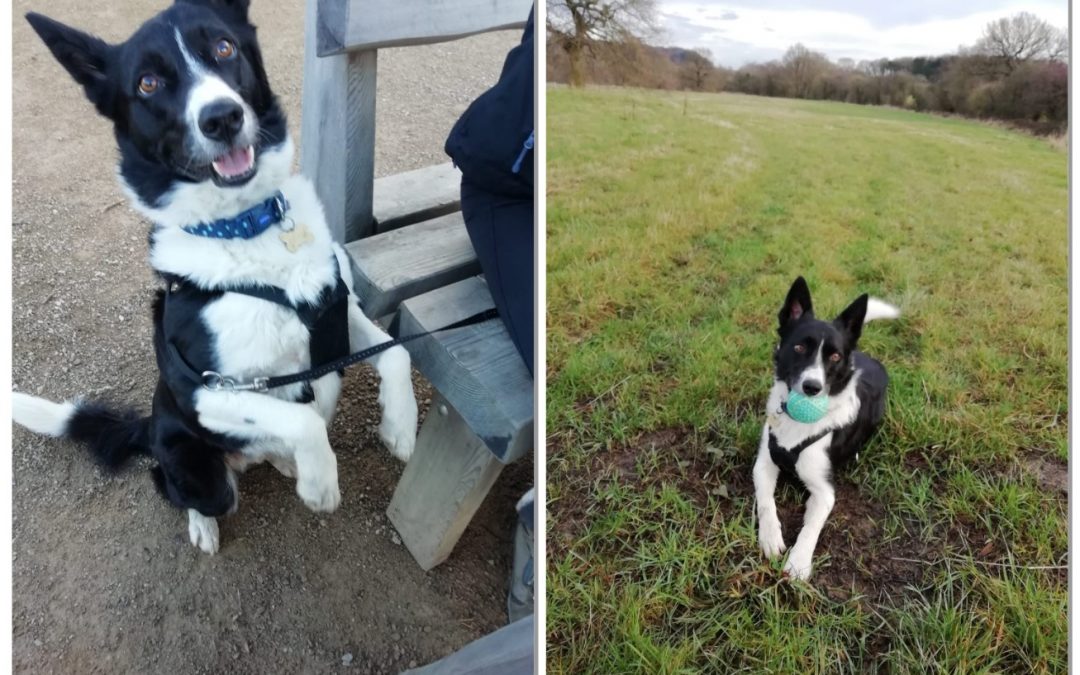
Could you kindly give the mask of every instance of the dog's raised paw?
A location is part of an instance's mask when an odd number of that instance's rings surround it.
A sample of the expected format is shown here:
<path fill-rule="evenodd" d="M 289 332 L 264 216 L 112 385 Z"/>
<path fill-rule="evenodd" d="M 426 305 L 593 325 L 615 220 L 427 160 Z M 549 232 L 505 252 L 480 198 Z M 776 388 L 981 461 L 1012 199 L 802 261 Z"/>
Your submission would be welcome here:
<path fill-rule="evenodd" d="M 214 518 L 204 516 L 193 510 L 189 510 L 189 537 L 192 544 L 204 552 L 211 555 L 215 554 L 219 549 L 220 538 L 218 524 Z"/>
<path fill-rule="evenodd" d="M 272 457 L 269 460 L 272 465 L 279 473 L 288 478 L 296 478 L 297 474 L 295 461 L 293 459 L 284 457 Z"/>
<path fill-rule="evenodd" d="M 309 509 L 316 512 L 331 512 L 337 509 L 341 500 L 341 493 L 335 476 L 333 481 L 307 480 L 301 480 L 297 482 L 297 493 Z"/>
<path fill-rule="evenodd" d="M 381 440 L 393 456 L 404 462 L 408 462 L 414 449 L 416 437 L 415 431 L 411 432 L 406 430 L 394 428 L 394 425 L 387 423 L 384 418 L 384 422 L 380 424 L 379 433 Z"/>
<path fill-rule="evenodd" d="M 414 398 L 406 402 L 392 408 L 388 406 L 384 411 L 379 428 L 379 436 L 392 455 L 404 462 L 408 462 L 413 452 L 415 446 L 417 429 L 417 408 Z"/>

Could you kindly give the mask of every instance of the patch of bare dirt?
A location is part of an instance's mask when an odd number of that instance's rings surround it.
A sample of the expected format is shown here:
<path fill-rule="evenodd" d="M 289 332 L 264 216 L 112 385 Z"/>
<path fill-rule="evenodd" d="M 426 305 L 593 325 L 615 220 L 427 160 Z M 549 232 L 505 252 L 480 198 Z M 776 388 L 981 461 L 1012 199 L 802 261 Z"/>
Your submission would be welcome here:
<path fill-rule="evenodd" d="M 643 434 L 626 445 L 596 450 L 590 457 L 587 473 L 593 482 L 609 480 L 641 488 L 665 484 L 676 485 L 686 497 L 702 508 L 701 534 L 714 525 L 704 512 L 711 496 L 717 497 L 717 510 L 711 519 L 733 517 L 754 499 L 752 478 L 753 452 L 726 447 L 721 440 L 704 438 L 685 428 L 667 428 Z M 852 482 L 843 468 L 836 477 L 837 501 L 819 541 L 817 558 L 826 553 L 829 561 L 815 570 L 814 585 L 836 600 L 845 600 L 856 595 L 877 599 L 922 581 L 928 567 L 923 561 L 936 559 L 940 554 L 918 537 L 915 525 L 904 529 L 891 540 L 886 540 L 887 505 L 876 502 Z M 550 507 L 552 554 L 567 550 L 588 525 L 590 483 L 577 482 L 578 490 L 567 490 L 564 482 L 560 501 Z M 777 492 L 778 511 L 789 546 L 801 530 L 806 498 L 805 490 L 792 481 L 783 478 Z M 983 545 L 987 538 L 973 532 L 979 528 L 973 523 L 966 534 Z M 913 453 L 911 461 L 928 466 L 924 456 Z M 756 552 L 756 542 L 746 542 L 747 549 Z M 731 583 L 743 583 L 748 580 L 741 577 Z"/>
<path fill-rule="evenodd" d="M 1068 494 L 1069 480 L 1068 463 L 1056 457 L 1031 451 L 1024 454 L 1022 461 L 1023 468 L 1034 477 L 1042 490 L 1063 495 Z"/>

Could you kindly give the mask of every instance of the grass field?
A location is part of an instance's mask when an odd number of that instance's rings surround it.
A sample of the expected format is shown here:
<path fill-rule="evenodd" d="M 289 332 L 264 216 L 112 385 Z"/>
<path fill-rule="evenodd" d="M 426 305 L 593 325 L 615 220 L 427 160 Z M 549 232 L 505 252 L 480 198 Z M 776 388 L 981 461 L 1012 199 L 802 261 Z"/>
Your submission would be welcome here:
<path fill-rule="evenodd" d="M 548 93 L 548 666 L 555 673 L 823 672 L 958 673 L 1064 673 L 1067 663 L 1067 154 L 1039 139 L 984 125 L 888 109 L 743 96 L 552 88 Z M 858 462 L 838 474 L 837 504 L 819 542 L 811 584 L 788 582 L 757 550 L 750 472 L 764 415 L 779 304 L 798 274 L 808 277 L 818 316 L 832 317 L 862 291 L 901 305 L 902 320 L 868 325 L 860 345 L 891 370 L 887 423 Z M 776 497 L 789 546 L 801 525 L 803 493 L 789 484 Z"/>

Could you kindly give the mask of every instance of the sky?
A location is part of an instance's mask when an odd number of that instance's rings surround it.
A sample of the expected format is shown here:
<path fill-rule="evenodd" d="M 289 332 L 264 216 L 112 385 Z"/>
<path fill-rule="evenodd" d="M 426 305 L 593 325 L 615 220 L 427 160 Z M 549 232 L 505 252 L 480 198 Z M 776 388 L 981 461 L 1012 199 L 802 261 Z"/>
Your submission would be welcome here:
<path fill-rule="evenodd" d="M 780 58 L 788 47 L 800 42 L 812 50 L 825 53 L 830 59 L 851 58 L 855 61 L 951 53 L 960 47 L 973 45 L 988 22 L 1026 10 L 1064 30 L 1068 25 L 1068 0 L 816 0 L 657 0 L 656 10 L 661 22 L 662 34 L 651 42 L 659 45 L 709 49 L 716 64 L 731 67 Z"/>

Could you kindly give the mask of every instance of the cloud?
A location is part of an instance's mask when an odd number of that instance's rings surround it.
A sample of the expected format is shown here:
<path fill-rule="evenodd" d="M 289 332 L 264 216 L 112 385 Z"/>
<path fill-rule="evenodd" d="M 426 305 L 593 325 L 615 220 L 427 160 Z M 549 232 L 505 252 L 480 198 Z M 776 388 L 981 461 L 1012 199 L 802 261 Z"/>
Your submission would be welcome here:
<path fill-rule="evenodd" d="M 896 3 L 867 3 L 860 0 L 799 0 L 797 7 L 782 7 L 792 0 L 727 0 L 720 7 L 708 0 L 677 0 L 661 3 L 659 7 L 666 44 L 689 48 L 700 46 L 711 50 L 717 63 L 735 68 L 746 63 L 779 58 L 790 45 L 801 43 L 814 50 L 823 52 L 832 59 L 851 58 L 857 61 L 887 57 L 945 54 L 973 44 L 990 21 L 1022 11 L 1029 11 L 1061 27 L 1067 26 L 1068 8 L 1066 0 L 1037 0 L 1020 4 L 1022 0 L 954 1 L 946 4 L 937 0 L 913 0 L 904 16 L 896 15 L 894 8 L 882 15 L 882 6 L 896 7 Z M 701 13 L 702 7 L 722 11 Z M 737 33 L 739 41 L 727 38 Z"/>

